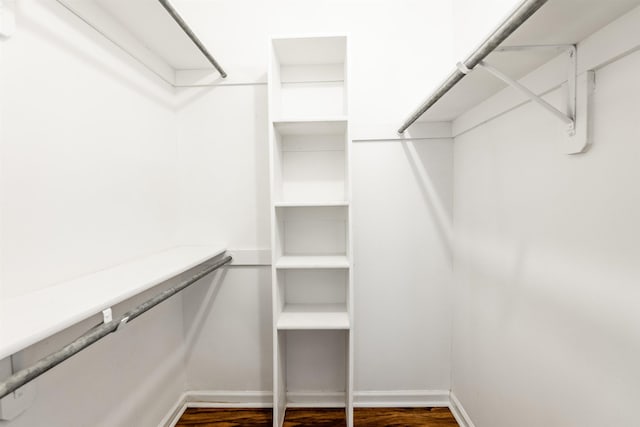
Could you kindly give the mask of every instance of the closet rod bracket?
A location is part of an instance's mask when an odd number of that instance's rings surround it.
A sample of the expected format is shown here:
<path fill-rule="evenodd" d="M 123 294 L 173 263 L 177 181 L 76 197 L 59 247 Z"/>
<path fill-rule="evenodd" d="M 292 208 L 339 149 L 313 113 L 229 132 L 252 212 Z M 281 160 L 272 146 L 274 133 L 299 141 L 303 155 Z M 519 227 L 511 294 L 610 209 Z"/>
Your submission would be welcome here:
<path fill-rule="evenodd" d="M 113 319 L 113 317 L 112 308 L 108 308 L 102 311 L 103 321 L 104 324 L 111 322 Z"/>
<path fill-rule="evenodd" d="M 511 52 L 541 50 L 555 50 L 560 52 L 565 51 L 568 57 L 567 92 L 567 102 L 565 111 L 561 111 L 525 86 L 484 61 L 480 61 L 474 69 L 478 68 L 483 70 L 506 83 L 546 110 L 566 125 L 567 140 L 562 149 L 567 154 L 577 154 L 585 152 L 590 143 L 588 126 L 590 118 L 590 110 L 589 106 L 594 84 L 593 72 L 588 70 L 578 82 L 577 69 L 577 49 L 575 45 L 529 45 L 527 46 L 506 46 L 497 48 L 494 52 Z M 462 73 L 467 74 L 474 70 L 467 68 L 465 64 L 458 63 L 457 67 Z"/>
<path fill-rule="evenodd" d="M 486 71 L 504 82 L 526 96 L 531 100 L 555 116 L 567 126 L 567 132 L 571 137 L 575 132 L 575 123 L 574 119 L 571 115 L 561 111 L 546 101 L 541 97 L 516 80 L 508 76 L 492 66 L 481 60 L 476 67 Z"/>

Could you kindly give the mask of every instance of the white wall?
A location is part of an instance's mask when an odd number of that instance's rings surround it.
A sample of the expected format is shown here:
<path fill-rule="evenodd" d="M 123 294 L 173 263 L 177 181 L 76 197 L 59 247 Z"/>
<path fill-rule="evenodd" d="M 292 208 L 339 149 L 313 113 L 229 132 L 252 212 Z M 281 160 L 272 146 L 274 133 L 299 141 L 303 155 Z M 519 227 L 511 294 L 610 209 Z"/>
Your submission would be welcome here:
<path fill-rule="evenodd" d="M 13 37 L 0 41 L 0 96 L 0 190 L 2 219 L 0 225 L 0 299 L 17 296 L 172 246 L 176 242 L 177 214 L 176 162 L 177 132 L 172 91 L 53 0 L 21 0 L 15 3 L 17 30 Z M 36 380 L 37 396 L 34 406 L 12 423 L 0 422 L 1 426 L 109 426 L 156 425 L 184 388 L 181 303 L 176 300 L 142 317 L 127 330 L 107 338 Z M 99 322 L 95 317 L 18 354 L 24 365 L 61 347 Z"/>
<path fill-rule="evenodd" d="M 387 138 L 446 72 L 451 62 L 451 3 L 447 1 L 284 1 L 185 1 L 177 4 L 230 75 L 225 87 L 180 89 L 180 156 L 182 168 L 181 237 L 183 242 L 224 240 L 231 249 L 264 249 L 269 247 L 269 201 L 266 78 L 269 35 L 349 33 L 351 45 L 350 114 L 354 138 Z M 430 398 L 427 391 L 449 390 L 450 258 L 440 228 L 450 222 L 452 147 L 447 140 L 421 140 L 408 145 L 395 141 L 354 143 L 353 172 L 355 255 L 355 367 L 356 400 L 369 398 L 361 392 L 411 390 L 424 400 Z M 208 317 L 202 323 L 202 331 L 189 347 L 188 382 L 190 389 L 271 392 L 271 353 L 269 267 L 231 269 Z M 185 299 L 185 316 L 189 316 L 202 307 L 199 297 L 192 295 Z M 300 383 L 291 377 L 290 384 Z"/>
<path fill-rule="evenodd" d="M 468 0 L 453 0 L 453 51 L 455 62 L 461 61 L 469 55 L 480 43 L 485 38 L 523 1 L 521 0 L 484 0 L 480 1 Z"/>
<path fill-rule="evenodd" d="M 180 196 L 181 218 L 180 241 L 203 244 L 221 241 L 229 248 L 250 250 L 270 248 L 269 211 L 268 151 L 265 84 L 243 86 L 204 88 L 184 90 L 180 95 L 184 101 L 179 112 L 180 138 L 179 162 L 181 191 Z M 233 268 L 228 271 L 220 291 L 212 299 L 202 299 L 201 291 L 191 290 L 185 291 L 184 306 L 188 351 L 187 368 L 188 390 L 240 391 L 271 391 L 272 374 L 270 266 Z"/>
<path fill-rule="evenodd" d="M 354 143 L 353 160 L 354 247 L 355 267 L 355 355 L 356 393 L 364 391 L 439 390 L 449 391 L 450 362 L 451 288 L 451 260 L 449 243 L 451 218 L 452 184 L 452 142 L 448 139 L 431 139 L 403 143 L 392 141 Z"/>
<path fill-rule="evenodd" d="M 636 76 L 640 65 L 640 53 L 636 51 L 597 70 L 594 100 L 593 147 L 585 154 L 567 157 L 558 149 L 563 137 L 554 117 L 529 102 L 455 138 L 454 153 L 454 223 L 456 238 L 453 355 L 453 390 L 477 427 L 536 426 L 562 427 L 581 426 L 621 426 L 640 425 L 637 403 L 640 399 L 639 333 L 640 316 L 636 306 L 640 296 L 639 238 L 640 193 L 638 189 L 640 148 L 637 144 L 640 132 L 637 114 L 640 108 L 640 84 Z M 561 90 L 550 93 L 549 100 L 562 105 Z M 611 42 L 597 47 L 606 50 Z"/>
<path fill-rule="evenodd" d="M 0 296 L 7 299 L 180 243 L 224 242 L 232 249 L 269 248 L 265 73 L 269 34 L 347 32 L 351 38 L 351 124 L 374 138 L 369 129 L 383 129 L 386 138 L 438 81 L 451 63 L 451 1 L 402 0 L 302 2 L 298 1 L 185 1 L 176 3 L 231 75 L 228 87 L 203 87 L 173 91 L 52 0 L 21 0 L 16 3 L 18 31 L 12 38 L 0 41 L 1 79 L 0 190 L 2 206 Z M 356 247 L 357 324 L 361 326 L 356 349 L 356 388 L 360 391 L 414 391 L 422 400 L 429 392 L 449 389 L 449 305 L 450 257 L 441 230 L 449 221 L 451 198 L 451 146 L 444 140 L 426 140 L 404 145 L 397 142 L 362 142 L 354 148 L 354 200 Z M 38 380 L 38 399 L 30 410 L 8 426 L 153 425 L 167 412 L 183 389 L 271 391 L 270 279 L 268 267 L 229 268 L 227 275 L 202 281 L 214 285 L 189 289 L 182 304 L 178 299 L 69 361 Z M 21 356 L 26 364 L 65 343 L 100 320 L 91 319 L 25 351 Z M 382 209 L 389 198 L 398 201 L 393 210 Z M 388 268 L 379 271 L 383 259 Z M 405 214 L 399 225 L 396 215 Z"/>
<path fill-rule="evenodd" d="M 0 70 L 2 90 L 1 168 L 2 220 L 0 231 L 2 246 L 1 271 L 2 297 L 16 296 L 107 267 L 135 257 L 174 245 L 177 214 L 174 202 L 177 188 L 175 184 L 176 129 L 170 91 L 145 74 L 125 55 L 54 1 L 21 0 L 17 4 L 17 30 L 14 36 L 2 42 L 2 66 Z"/>

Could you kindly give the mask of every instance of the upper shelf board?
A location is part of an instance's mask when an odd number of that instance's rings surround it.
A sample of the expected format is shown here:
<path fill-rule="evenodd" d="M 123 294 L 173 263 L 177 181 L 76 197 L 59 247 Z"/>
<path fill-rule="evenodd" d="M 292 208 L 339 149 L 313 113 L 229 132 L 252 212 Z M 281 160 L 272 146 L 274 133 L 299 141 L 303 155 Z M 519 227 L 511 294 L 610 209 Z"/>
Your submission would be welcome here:
<path fill-rule="evenodd" d="M 640 0 L 549 0 L 546 4 L 500 45 L 502 46 L 559 45 L 576 44 L 622 15 L 640 5 Z M 507 86 L 503 82 L 480 70 L 471 73 L 465 77 L 423 115 L 419 120 L 432 122 L 451 121 Z M 513 52 L 492 52 L 485 61 L 515 79 L 519 79 L 560 54 L 556 50 L 528 50 Z M 432 88 L 425 88 L 427 95 Z"/>
<path fill-rule="evenodd" d="M 174 85 L 175 83 L 175 71 L 183 70 L 206 69 L 216 73 L 212 65 L 193 42 L 157 0 L 57 0 L 99 32 Z M 175 0 L 171 4 L 180 12 L 181 0 Z M 191 29 L 198 35 L 197 29 Z M 185 14 L 180 13 L 185 20 Z M 206 46 L 206 40 L 201 39 Z"/>
<path fill-rule="evenodd" d="M 224 247 L 210 246 L 181 246 L 138 259 L 82 277 L 21 296 L 0 301 L 0 360 L 67 328 L 102 311 L 145 291 L 202 263 L 225 252 Z"/>
<path fill-rule="evenodd" d="M 326 37 L 273 38 L 273 45 L 275 53 L 281 66 L 294 65 L 306 65 L 337 64 L 344 63 L 346 55 L 346 36 L 328 36 Z"/>
<path fill-rule="evenodd" d="M 345 135 L 347 130 L 347 122 L 346 118 L 319 118 L 317 119 L 291 120 L 280 120 L 274 122 L 274 126 L 278 133 L 283 136 L 297 136 L 320 135 Z"/>

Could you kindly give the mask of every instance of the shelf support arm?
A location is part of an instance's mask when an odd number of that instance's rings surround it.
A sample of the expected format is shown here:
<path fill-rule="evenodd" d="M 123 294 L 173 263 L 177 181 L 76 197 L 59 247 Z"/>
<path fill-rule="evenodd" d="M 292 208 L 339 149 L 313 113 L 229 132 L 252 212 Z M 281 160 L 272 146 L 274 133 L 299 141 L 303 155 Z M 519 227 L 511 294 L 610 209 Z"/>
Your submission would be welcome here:
<path fill-rule="evenodd" d="M 532 101 L 536 103 L 555 116 L 567 125 L 567 132 L 572 136 L 575 132 L 575 118 L 562 112 L 520 83 L 516 80 L 508 76 L 492 66 L 481 60 L 476 66 L 503 81 L 526 96 Z M 575 86 L 573 90 L 570 89 L 569 92 L 575 94 Z M 575 84 L 575 77 L 574 79 L 574 86 Z"/>
<path fill-rule="evenodd" d="M 567 137 L 561 147 L 566 154 L 577 154 L 584 153 L 591 144 L 591 119 L 592 113 L 591 100 L 595 85 L 594 71 L 588 70 L 578 78 L 577 71 L 577 45 L 529 45 L 527 46 L 509 46 L 499 47 L 493 52 L 512 52 L 538 50 L 547 50 L 566 51 L 568 55 L 568 64 L 567 87 L 568 97 L 567 101 L 566 112 L 561 111 L 520 83 L 484 61 L 480 61 L 471 69 L 464 63 L 457 63 L 457 70 L 464 75 L 471 73 L 476 67 L 482 69 L 511 86 L 539 105 L 567 125 Z"/>

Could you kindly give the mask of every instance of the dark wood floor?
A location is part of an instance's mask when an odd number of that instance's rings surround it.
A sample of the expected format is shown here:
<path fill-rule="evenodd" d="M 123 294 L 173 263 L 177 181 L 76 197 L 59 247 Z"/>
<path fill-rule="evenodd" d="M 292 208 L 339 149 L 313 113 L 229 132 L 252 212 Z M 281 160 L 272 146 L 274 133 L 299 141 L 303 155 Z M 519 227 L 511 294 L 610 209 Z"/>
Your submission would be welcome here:
<path fill-rule="evenodd" d="M 355 408 L 354 413 L 354 421 L 355 427 L 408 427 L 412 426 L 431 427 L 459 427 L 448 408 Z M 272 427 L 272 409 L 236 409 L 188 408 L 175 427 Z M 292 408 L 286 411 L 285 427 L 346 427 L 344 409 L 314 409 Z"/>

